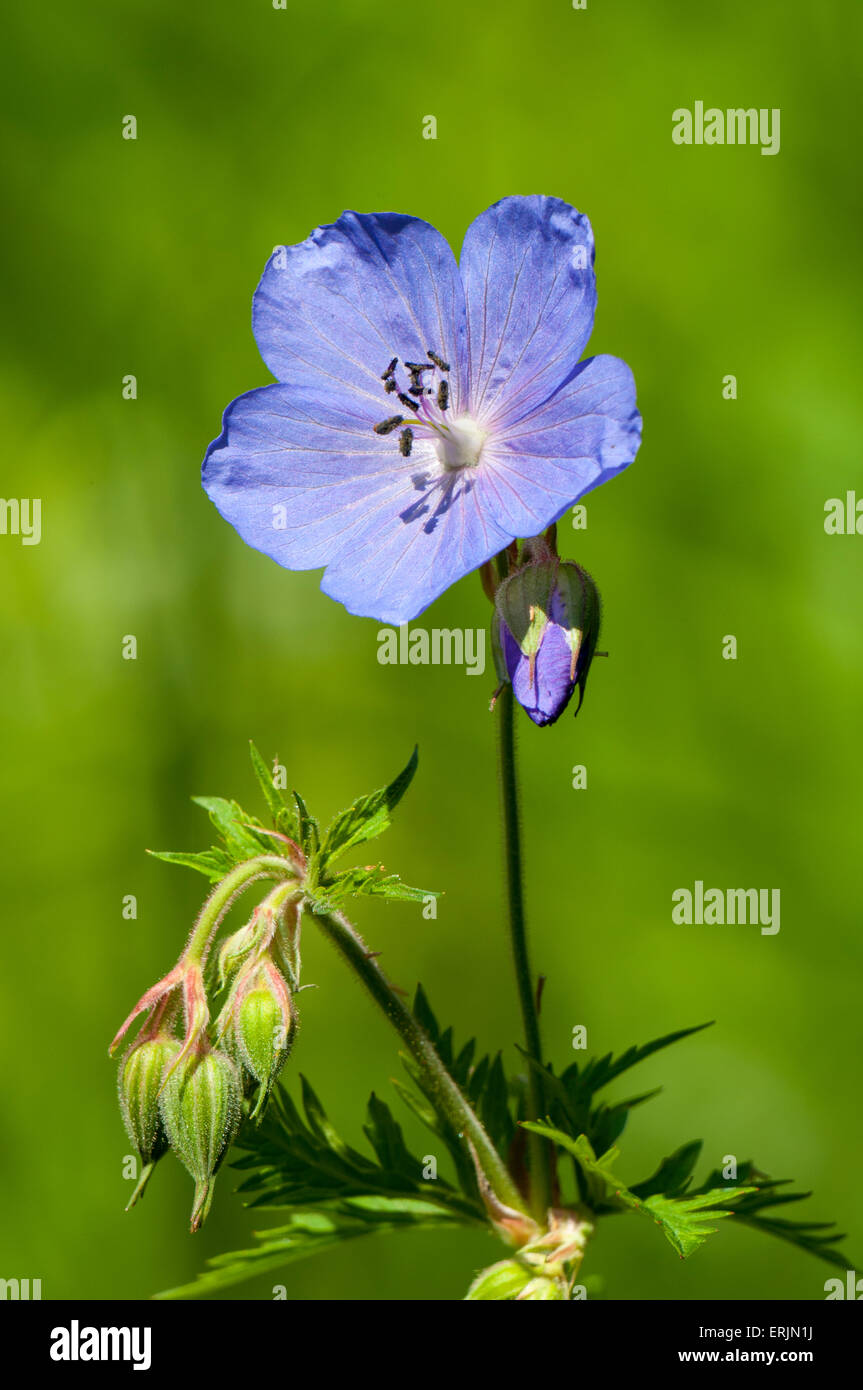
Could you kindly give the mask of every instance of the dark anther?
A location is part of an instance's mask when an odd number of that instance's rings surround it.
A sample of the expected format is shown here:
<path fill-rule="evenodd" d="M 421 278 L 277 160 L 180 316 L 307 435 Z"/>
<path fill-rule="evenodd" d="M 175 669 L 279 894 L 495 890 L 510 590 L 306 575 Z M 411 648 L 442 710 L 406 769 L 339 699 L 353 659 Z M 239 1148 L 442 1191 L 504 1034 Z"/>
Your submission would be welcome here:
<path fill-rule="evenodd" d="M 432 363 L 418 363 L 405 361 L 405 367 L 412 374 L 417 374 L 427 370 L 432 370 Z"/>
<path fill-rule="evenodd" d="M 437 354 L 431 350 L 427 350 L 427 355 L 435 365 L 443 372 L 449 372 L 451 369 L 450 364 L 444 360 Z"/>
<path fill-rule="evenodd" d="M 416 411 L 419 407 L 419 403 L 404 393 L 400 392 L 398 394 L 398 398 L 401 404 L 407 408 Z"/>
<path fill-rule="evenodd" d="M 385 381 L 393 375 L 399 359 L 395 356 L 390 362 L 387 368 L 380 378 Z"/>
<path fill-rule="evenodd" d="M 374 433 L 381 435 L 387 435 L 403 423 L 404 417 L 401 415 L 394 415 L 374 426 Z"/>
<path fill-rule="evenodd" d="M 399 442 L 400 452 L 403 457 L 409 457 L 411 454 L 414 437 L 413 432 L 410 428 L 406 428 L 400 433 Z"/>
<path fill-rule="evenodd" d="M 441 380 L 438 390 L 437 399 L 437 403 L 441 411 L 446 411 L 449 403 L 449 383 L 445 380 Z"/>
<path fill-rule="evenodd" d="M 393 378 L 389 378 L 385 380 L 384 386 L 386 393 L 394 393 L 397 389 L 397 384 Z"/>

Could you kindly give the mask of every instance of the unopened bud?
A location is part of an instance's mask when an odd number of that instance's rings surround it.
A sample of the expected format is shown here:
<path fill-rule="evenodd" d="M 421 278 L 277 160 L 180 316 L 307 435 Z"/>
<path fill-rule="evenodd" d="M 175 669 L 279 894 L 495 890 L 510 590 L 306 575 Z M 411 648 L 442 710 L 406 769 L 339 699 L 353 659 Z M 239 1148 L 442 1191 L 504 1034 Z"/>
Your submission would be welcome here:
<path fill-rule="evenodd" d="M 180 1042 L 167 1035 L 145 1038 L 131 1049 L 120 1065 L 118 1083 L 121 1110 L 126 1130 L 140 1157 L 143 1167 L 139 1181 L 127 1206 L 127 1211 L 141 1197 L 156 1163 L 168 1149 L 169 1142 L 160 1113 L 160 1094 L 168 1066 L 180 1052 Z"/>
<path fill-rule="evenodd" d="M 554 723 L 563 712 L 577 686 L 580 692 L 579 709 L 598 638 L 600 623 L 600 598 L 592 578 L 576 563 L 551 557 L 530 561 L 502 582 L 496 592 L 497 649 L 501 666 L 500 676 L 512 682 L 513 694 L 534 723 L 541 726 Z"/>
<path fill-rule="evenodd" d="M 190 1228 L 195 1232 L 206 1218 L 211 1203 L 214 1176 L 237 1132 L 241 1110 L 241 1089 L 237 1068 L 225 1053 L 206 1048 L 192 1053 L 171 1072 L 162 1092 L 161 1115 L 170 1144 L 195 1181 L 195 1200 Z"/>
<path fill-rule="evenodd" d="M 289 990 L 283 977 L 272 962 L 266 962 L 257 972 L 250 986 L 242 992 L 235 1009 L 234 1035 L 237 1048 L 244 1065 L 261 1087 L 255 1114 L 259 1113 L 288 1056 L 296 1027 L 296 1019 Z"/>

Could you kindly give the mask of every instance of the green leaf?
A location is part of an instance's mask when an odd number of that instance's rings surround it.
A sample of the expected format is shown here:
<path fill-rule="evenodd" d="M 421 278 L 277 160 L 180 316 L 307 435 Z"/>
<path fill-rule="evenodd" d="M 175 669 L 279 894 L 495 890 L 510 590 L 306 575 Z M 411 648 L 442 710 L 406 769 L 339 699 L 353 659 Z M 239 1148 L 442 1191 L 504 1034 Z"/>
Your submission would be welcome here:
<path fill-rule="evenodd" d="M 813 1222 L 789 1220 L 771 1215 L 773 1209 L 803 1201 L 813 1195 L 807 1191 L 782 1191 L 792 1180 L 773 1180 L 759 1170 L 748 1160 L 738 1167 L 738 1182 L 752 1183 L 754 1187 L 741 1201 L 735 1203 L 734 1215 L 737 1221 L 787 1242 L 840 1269 L 860 1268 L 851 1257 L 834 1248 L 845 1237 L 844 1233 L 837 1231 L 835 1222 Z M 717 1186 L 723 1180 L 721 1171 L 715 1170 L 708 1177 L 704 1186 Z"/>
<path fill-rule="evenodd" d="M 217 797 L 192 797 L 193 802 L 207 811 L 223 842 L 233 864 L 263 853 L 272 852 L 272 842 L 254 818 L 250 816 L 235 802 Z M 255 829 L 260 829 L 262 833 L 257 834 Z"/>
<path fill-rule="evenodd" d="M 612 1169 L 619 1156 L 619 1149 L 612 1148 L 598 1158 L 585 1135 L 574 1139 L 553 1127 L 533 1122 L 524 1122 L 522 1127 L 540 1134 L 574 1156 L 586 1180 L 591 1205 L 601 1208 L 603 1204 L 647 1214 L 660 1226 L 669 1242 L 682 1258 L 687 1258 L 717 1227 L 708 1223 L 736 1214 L 728 1205 L 755 1191 L 752 1187 L 717 1188 L 684 1196 L 653 1194 L 643 1201 L 622 1183 Z"/>
<path fill-rule="evenodd" d="M 669 1157 L 663 1159 L 655 1174 L 641 1183 L 631 1185 L 631 1192 L 643 1200 L 657 1193 L 669 1195 L 681 1193 L 689 1184 L 692 1172 L 699 1157 L 703 1146 L 702 1141 L 693 1141 L 677 1150 Z M 718 1185 L 719 1177 L 710 1187 Z"/>
<path fill-rule="evenodd" d="M 299 834 L 298 820 L 294 811 L 288 804 L 282 793 L 275 785 L 273 772 L 267 766 L 254 743 L 250 741 L 250 756 L 255 774 L 267 804 L 275 828 L 292 839 L 297 839 Z"/>
<path fill-rule="evenodd" d="M 147 851 L 152 857 L 168 862 L 189 867 L 202 873 L 212 882 L 218 882 L 233 868 L 233 861 L 224 851 L 214 848 L 209 850 L 195 853 Z"/>
<path fill-rule="evenodd" d="M 407 766 L 388 786 L 359 798 L 348 808 L 337 815 L 328 829 L 323 846 L 324 861 L 333 860 L 355 845 L 378 836 L 388 828 L 391 822 L 391 812 L 402 798 L 414 775 L 418 761 L 418 751 L 415 747 Z"/>
<path fill-rule="evenodd" d="M 308 858 L 318 855 L 320 848 L 320 835 L 318 822 L 308 811 L 304 801 L 298 792 L 294 790 L 293 797 L 297 808 L 298 832 L 301 847 Z"/>
<path fill-rule="evenodd" d="M 271 1272 L 320 1251 L 364 1235 L 402 1230 L 456 1225 L 460 1219 L 457 1215 L 427 1201 L 401 1197 L 368 1196 L 351 1198 L 317 1207 L 304 1207 L 294 1212 L 286 1225 L 254 1234 L 258 1244 L 251 1249 L 217 1256 L 207 1262 L 209 1267 L 193 1283 L 163 1291 L 155 1296 L 161 1300 L 186 1299 L 217 1292 L 259 1275 Z"/>
<path fill-rule="evenodd" d="M 570 1096 L 575 1099 L 587 1094 L 592 1095 L 631 1068 L 655 1053 L 672 1045 L 676 1042 L 712 1026 L 712 1022 L 703 1024 L 674 1032 L 641 1046 L 632 1046 L 616 1060 L 610 1053 L 603 1057 L 589 1060 L 581 1070 L 575 1062 L 563 1072 L 560 1079 Z"/>
<path fill-rule="evenodd" d="M 331 911 L 341 906 L 351 898 L 359 896 L 375 896 L 395 900 L 422 902 L 429 898 L 438 898 L 440 894 L 432 890 L 415 888 L 403 883 L 398 875 L 385 873 L 382 866 L 355 867 L 321 883 L 316 888 L 312 906 L 316 911 Z"/>

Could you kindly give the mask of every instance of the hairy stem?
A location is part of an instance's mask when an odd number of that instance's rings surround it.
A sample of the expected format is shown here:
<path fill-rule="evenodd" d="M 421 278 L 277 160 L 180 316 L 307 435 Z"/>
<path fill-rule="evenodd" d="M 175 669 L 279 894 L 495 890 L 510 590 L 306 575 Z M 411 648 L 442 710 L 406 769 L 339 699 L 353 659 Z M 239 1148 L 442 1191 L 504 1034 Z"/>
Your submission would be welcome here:
<path fill-rule="evenodd" d="M 511 1176 L 482 1124 L 441 1060 L 431 1040 L 369 953 L 358 933 L 341 913 L 313 913 L 314 920 L 358 976 L 372 997 L 401 1036 L 426 1078 L 429 1097 L 437 1110 L 459 1134 L 470 1141 L 478 1163 L 493 1194 L 503 1205 L 521 1213 L 525 1211 L 524 1202 Z"/>
<path fill-rule="evenodd" d="M 506 683 L 497 702 L 500 774 L 509 914 L 509 929 L 527 1053 L 537 1064 L 528 1069 L 528 1119 L 534 1120 L 542 1118 L 543 1102 L 542 1078 L 537 1068 L 543 1064 L 535 984 L 529 961 L 524 903 L 520 820 L 514 725 L 514 699 L 511 685 Z M 550 1147 L 540 1135 L 529 1134 L 528 1140 L 531 1210 L 536 1219 L 544 1222 L 551 1199 L 550 1163 Z"/>
<path fill-rule="evenodd" d="M 184 954 L 186 961 L 203 965 L 210 943 L 221 922 L 237 897 L 255 881 L 270 879 L 287 879 L 293 877 L 292 867 L 286 859 L 277 855 L 261 855 L 241 863 L 228 873 L 217 885 L 204 904 L 195 923 Z"/>

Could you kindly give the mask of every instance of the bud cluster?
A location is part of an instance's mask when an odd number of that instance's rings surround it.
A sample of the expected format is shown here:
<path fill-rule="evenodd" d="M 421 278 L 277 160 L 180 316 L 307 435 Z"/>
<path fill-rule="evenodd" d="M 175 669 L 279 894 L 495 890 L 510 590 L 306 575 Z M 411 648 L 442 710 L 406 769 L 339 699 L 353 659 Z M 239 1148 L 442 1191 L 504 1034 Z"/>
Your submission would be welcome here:
<path fill-rule="evenodd" d="M 209 972 L 213 991 L 227 991 L 226 1001 L 212 1027 L 207 989 L 207 962 L 212 938 L 231 902 L 230 895 L 211 926 L 205 908 L 176 967 L 141 997 L 115 1038 L 110 1050 L 113 1054 L 135 1019 L 146 1012 L 148 1021 L 125 1054 L 119 1068 L 120 1105 L 126 1129 L 142 1163 L 141 1176 L 128 1206 L 140 1198 L 157 1162 L 171 1147 L 196 1183 L 191 1229 L 197 1231 L 209 1212 L 215 1175 L 244 1118 L 260 1115 L 289 1054 L 298 1022 L 293 998 L 299 988 L 301 896 L 296 879 L 290 877 L 273 889 L 245 925 L 226 939 L 218 953 L 216 969 Z"/>

